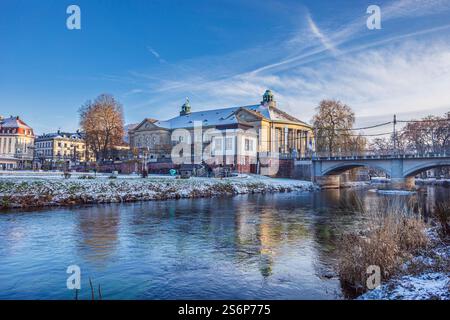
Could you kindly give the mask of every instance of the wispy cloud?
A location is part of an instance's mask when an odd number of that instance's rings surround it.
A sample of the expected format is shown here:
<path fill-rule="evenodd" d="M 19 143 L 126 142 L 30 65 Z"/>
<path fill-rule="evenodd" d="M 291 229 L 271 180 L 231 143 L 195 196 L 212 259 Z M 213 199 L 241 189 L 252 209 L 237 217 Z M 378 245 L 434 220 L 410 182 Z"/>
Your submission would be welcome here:
<path fill-rule="evenodd" d="M 393 113 L 419 114 L 426 110 L 443 111 L 450 109 L 450 73 L 450 37 L 446 31 L 450 30 L 450 25 L 435 25 L 417 29 L 403 29 L 398 32 L 390 32 L 384 29 L 378 33 L 369 33 L 365 27 L 365 11 L 341 28 L 320 27 L 306 9 L 305 22 L 297 33 L 263 48 L 256 48 L 223 56 L 207 57 L 166 66 L 161 76 L 152 74 L 152 82 L 148 87 L 149 98 L 130 107 L 135 110 L 151 106 L 170 106 L 169 109 L 157 107 L 149 109 L 154 117 L 167 118 L 175 114 L 185 96 L 190 96 L 195 110 L 236 105 L 258 103 L 261 95 L 267 87 L 273 89 L 282 108 L 307 121 L 311 118 L 315 107 L 321 99 L 330 98 L 341 99 L 353 107 L 361 120 L 373 117 L 391 117 Z M 388 4 L 382 7 L 383 21 L 432 15 L 450 9 L 450 1 L 430 0 L 424 1 L 407 0 Z M 243 61 L 250 62 L 253 67 L 248 68 Z M 154 56 L 158 59 L 159 55 L 155 50 Z M 160 81 L 153 81 L 156 76 Z M 145 81 L 144 76 L 139 79 Z"/>
<path fill-rule="evenodd" d="M 318 38 L 325 48 L 329 50 L 334 53 L 337 53 L 338 51 L 329 39 L 322 32 L 316 24 L 312 18 L 310 14 L 307 14 L 307 19 L 309 27 L 312 33 Z"/>
<path fill-rule="evenodd" d="M 450 10 L 450 1 L 446 0 L 402 0 L 400 1 L 393 1 L 388 5 L 382 8 L 383 15 L 383 19 L 394 19 L 412 17 L 420 17 L 437 14 Z"/>
<path fill-rule="evenodd" d="M 166 61 L 160 57 L 162 56 L 156 51 L 156 50 L 151 47 L 148 46 L 147 49 L 160 63 L 164 63 Z"/>

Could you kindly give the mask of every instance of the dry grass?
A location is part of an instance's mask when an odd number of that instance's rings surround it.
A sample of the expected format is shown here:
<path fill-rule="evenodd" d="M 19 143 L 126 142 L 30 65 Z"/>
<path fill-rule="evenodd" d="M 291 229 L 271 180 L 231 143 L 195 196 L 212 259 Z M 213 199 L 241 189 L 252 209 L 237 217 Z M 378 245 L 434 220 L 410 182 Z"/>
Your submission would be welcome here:
<path fill-rule="evenodd" d="M 426 234 L 426 225 L 423 221 L 420 216 L 413 215 L 404 208 L 408 207 L 398 202 L 393 201 L 385 204 L 385 207 L 379 208 L 375 211 L 365 212 L 368 218 L 365 231 L 361 233 L 353 233 L 345 235 L 341 238 L 339 249 L 339 275 L 343 286 L 346 291 L 355 294 L 360 294 L 366 291 L 367 268 L 372 265 L 380 267 L 382 281 L 388 280 L 399 271 L 404 262 L 412 258 L 417 253 L 428 245 L 428 238 Z"/>
<path fill-rule="evenodd" d="M 438 203 L 435 208 L 434 215 L 435 219 L 439 222 L 440 227 L 440 231 L 443 238 L 448 240 L 449 237 L 450 239 L 450 201 L 439 203 Z"/>

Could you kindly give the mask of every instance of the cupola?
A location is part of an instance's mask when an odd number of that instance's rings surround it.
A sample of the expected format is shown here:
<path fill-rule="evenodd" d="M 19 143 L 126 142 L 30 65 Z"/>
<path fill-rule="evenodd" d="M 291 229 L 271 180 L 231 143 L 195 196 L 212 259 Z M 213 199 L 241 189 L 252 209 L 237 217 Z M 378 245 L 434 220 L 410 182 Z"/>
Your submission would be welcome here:
<path fill-rule="evenodd" d="M 260 103 L 263 105 L 267 104 L 270 105 L 274 106 L 276 104 L 274 98 L 274 96 L 271 90 L 266 90 L 263 96 L 263 101 Z"/>
<path fill-rule="evenodd" d="M 184 104 L 182 105 L 180 115 L 181 116 L 187 115 L 191 113 L 191 108 L 190 103 L 188 98 L 186 98 L 186 100 Z"/>

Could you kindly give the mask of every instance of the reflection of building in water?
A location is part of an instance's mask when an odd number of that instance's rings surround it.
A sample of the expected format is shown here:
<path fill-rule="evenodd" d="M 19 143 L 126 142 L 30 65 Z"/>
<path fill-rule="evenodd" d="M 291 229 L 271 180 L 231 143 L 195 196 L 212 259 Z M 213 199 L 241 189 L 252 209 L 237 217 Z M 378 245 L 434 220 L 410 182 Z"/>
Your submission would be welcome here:
<path fill-rule="evenodd" d="M 79 245 L 80 250 L 87 250 L 87 252 L 83 252 L 83 256 L 95 262 L 103 262 L 115 251 L 118 241 L 118 235 L 120 219 L 119 207 L 113 205 L 109 206 L 99 206 L 93 207 L 81 212 L 77 215 L 82 244 L 81 242 Z"/>
<path fill-rule="evenodd" d="M 426 207 L 426 209 L 425 213 L 427 217 L 429 216 L 435 211 L 437 198 L 436 193 L 436 188 L 434 187 L 428 187 L 427 190 L 427 192 L 425 196 L 425 201 L 422 202 L 425 203 Z"/>
<path fill-rule="evenodd" d="M 341 189 L 327 189 L 326 192 L 316 193 L 315 192 L 312 196 L 312 206 L 317 209 L 326 207 L 329 205 L 335 205 L 341 201 Z"/>
<path fill-rule="evenodd" d="M 255 208 L 250 209 L 246 208 L 236 213 L 236 234 L 237 258 L 243 263 L 258 263 L 259 269 L 263 277 L 268 277 L 272 275 L 274 263 L 279 252 L 280 247 L 288 242 L 297 242 L 308 237 L 308 230 L 299 216 L 289 216 L 289 218 L 280 216 L 280 212 L 272 208 L 259 208 L 258 214 L 255 214 Z"/>

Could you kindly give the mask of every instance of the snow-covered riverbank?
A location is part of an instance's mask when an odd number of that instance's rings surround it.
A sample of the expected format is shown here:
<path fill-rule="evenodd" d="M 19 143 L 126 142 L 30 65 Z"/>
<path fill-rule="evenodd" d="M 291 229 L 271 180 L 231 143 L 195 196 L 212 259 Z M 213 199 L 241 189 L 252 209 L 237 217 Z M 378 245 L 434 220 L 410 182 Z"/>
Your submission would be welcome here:
<path fill-rule="evenodd" d="M 398 276 L 391 279 L 375 289 L 367 292 L 357 299 L 362 300 L 450 300 L 450 246 L 448 242 L 443 242 L 436 234 L 433 230 L 429 230 L 428 235 L 432 245 L 421 255 L 414 257 L 404 265 Z"/>
<path fill-rule="evenodd" d="M 154 176 L 144 179 L 136 177 L 120 177 L 116 179 L 99 178 L 95 179 L 81 179 L 77 178 L 65 179 L 54 177 L 22 177 L 16 176 L 0 178 L 0 208 L 20 208 L 67 205 L 122 202 L 158 200 L 207 197 L 254 193 L 264 193 L 302 191 L 311 191 L 316 188 L 311 182 L 305 181 L 285 179 L 275 179 L 253 175 L 242 175 L 238 177 L 222 179 L 202 178 L 181 179 L 165 176 Z"/>
<path fill-rule="evenodd" d="M 391 280 L 390 282 L 375 289 L 367 293 L 360 297 L 360 300 L 433 300 L 450 300 L 450 290 L 449 275 L 441 272 L 430 272 L 417 275 L 410 275 Z"/>

